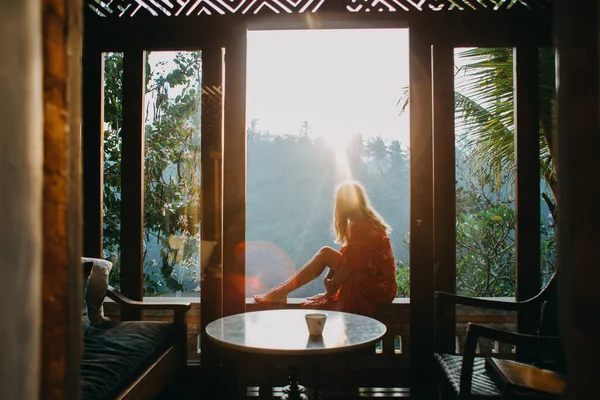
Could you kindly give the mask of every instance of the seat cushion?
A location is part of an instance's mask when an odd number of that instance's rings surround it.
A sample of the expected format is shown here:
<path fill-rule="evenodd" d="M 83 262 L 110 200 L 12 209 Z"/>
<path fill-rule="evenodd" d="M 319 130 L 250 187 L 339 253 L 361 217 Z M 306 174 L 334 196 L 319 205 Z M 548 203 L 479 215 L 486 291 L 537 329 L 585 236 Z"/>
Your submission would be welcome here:
<path fill-rule="evenodd" d="M 117 323 L 109 322 L 98 327 L 90 326 L 84 335 L 84 351 L 82 367 L 82 391 L 84 400 L 95 400 L 112 399 L 135 379 L 171 342 L 173 327 L 171 323 L 161 322 L 130 321 Z"/>
<path fill-rule="evenodd" d="M 481 357 L 476 357 L 474 361 L 471 394 L 477 396 L 497 396 L 501 398 L 502 394 L 498 386 L 488 375 L 485 366 L 485 358 Z M 442 353 L 435 353 L 434 355 L 443 373 L 457 396 L 460 394 L 460 382 L 462 363 L 462 356 Z"/>

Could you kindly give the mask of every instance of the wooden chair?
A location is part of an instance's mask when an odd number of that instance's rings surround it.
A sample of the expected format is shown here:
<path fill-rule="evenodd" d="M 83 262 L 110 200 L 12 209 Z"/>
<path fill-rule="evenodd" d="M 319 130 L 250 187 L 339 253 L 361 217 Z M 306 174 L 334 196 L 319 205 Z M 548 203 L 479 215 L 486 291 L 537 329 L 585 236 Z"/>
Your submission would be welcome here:
<path fill-rule="evenodd" d="M 481 308 L 520 312 L 527 310 L 539 310 L 540 320 L 535 336 L 492 328 L 471 323 L 468 324 L 466 341 L 462 355 L 440 350 L 436 339 L 436 350 L 434 360 L 438 367 L 439 390 L 440 398 L 475 399 L 504 398 L 515 398 L 505 396 L 488 374 L 485 367 L 485 358 L 476 356 L 478 339 L 483 338 L 517 346 L 517 358 L 521 361 L 543 368 L 564 372 L 563 354 L 557 327 L 557 281 L 555 273 L 546 286 L 534 297 L 526 301 L 514 302 L 506 302 L 468 297 L 442 292 L 435 292 L 435 320 L 436 332 L 439 332 L 439 326 L 449 309 L 453 311 L 456 304 Z M 528 349 L 525 356 L 519 354 L 519 349 Z"/>

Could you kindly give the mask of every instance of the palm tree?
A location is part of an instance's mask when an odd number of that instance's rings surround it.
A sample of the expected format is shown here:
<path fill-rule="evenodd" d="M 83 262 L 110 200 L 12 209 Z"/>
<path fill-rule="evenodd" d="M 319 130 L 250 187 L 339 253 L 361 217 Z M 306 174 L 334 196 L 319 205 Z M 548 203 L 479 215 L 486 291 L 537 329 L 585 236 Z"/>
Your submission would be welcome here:
<path fill-rule="evenodd" d="M 384 175 L 383 174 L 382 162 L 384 162 L 389 152 L 385 143 L 383 139 L 378 136 L 378 137 L 370 139 L 366 145 L 366 149 L 369 156 L 376 164 L 378 168 L 380 175 Z"/>
<path fill-rule="evenodd" d="M 469 154 L 470 166 L 471 170 L 481 182 L 497 185 L 507 178 L 514 179 L 515 166 L 514 161 L 514 126 L 513 51 L 508 48 L 471 48 L 459 51 L 456 56 L 457 64 L 455 72 L 455 104 L 457 140 Z M 555 88 L 555 58 L 554 49 L 542 47 L 539 51 L 539 77 L 540 81 L 539 104 L 539 124 L 540 172 L 551 193 L 552 199 L 544 193 L 544 198 L 551 212 L 555 214 L 557 185 L 555 171 L 556 155 L 553 138 L 553 103 Z M 399 102 L 401 113 L 406 111 L 408 103 L 408 88 L 404 88 L 404 93 Z"/>

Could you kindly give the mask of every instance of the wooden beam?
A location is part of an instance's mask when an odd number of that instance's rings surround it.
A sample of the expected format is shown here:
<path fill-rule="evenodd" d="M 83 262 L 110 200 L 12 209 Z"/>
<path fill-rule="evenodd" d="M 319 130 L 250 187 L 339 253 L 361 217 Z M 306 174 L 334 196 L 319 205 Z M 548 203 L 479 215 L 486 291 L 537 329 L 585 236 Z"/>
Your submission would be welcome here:
<path fill-rule="evenodd" d="M 539 293 L 541 284 L 540 257 L 540 178 L 539 139 L 539 72 L 538 49 L 537 45 L 529 43 L 517 46 L 514 50 L 513 62 L 514 68 L 515 159 L 516 171 L 515 189 L 516 193 L 516 232 L 515 236 L 516 248 L 516 299 L 521 301 L 532 297 Z M 534 334 L 539 320 L 539 313 L 533 311 L 525 313 L 520 313 L 518 317 L 518 327 L 521 332 Z"/>
<path fill-rule="evenodd" d="M 82 59 L 83 116 L 82 121 L 83 189 L 83 256 L 102 258 L 103 224 L 103 129 L 104 107 L 103 97 L 104 87 L 103 77 L 104 65 L 104 58 L 102 53 L 97 49 L 86 46 Z"/>
<path fill-rule="evenodd" d="M 121 293 L 134 300 L 143 300 L 143 240 L 144 218 L 144 178 L 143 174 L 144 160 L 144 106 L 146 53 L 140 49 L 124 52 L 123 59 L 123 109 L 121 179 L 122 206 L 121 211 L 121 264 L 120 277 Z M 126 315 L 124 319 L 140 317 L 134 313 Z"/>
<path fill-rule="evenodd" d="M 225 58 L 224 107 L 223 177 L 223 294 L 223 314 L 228 315 L 244 312 L 245 308 L 245 242 L 246 220 L 246 138 L 246 29 L 236 29 L 226 42 Z"/>
<path fill-rule="evenodd" d="M 277 30 L 296 29 L 387 29 L 406 28 L 412 24 L 419 24 L 430 27 L 431 32 L 438 36 L 451 37 L 456 46 L 467 46 L 474 40 L 478 41 L 477 46 L 484 47 L 508 46 L 523 37 L 527 37 L 534 41 L 544 45 L 551 45 L 552 20 L 550 10 L 519 13 L 488 12 L 482 10 L 474 12 L 448 12 L 432 13 L 428 12 L 360 13 L 325 11 L 310 14 L 304 13 L 281 14 L 261 13 L 249 15 L 213 15 L 169 17 L 97 18 L 91 14 L 86 17 L 86 34 L 90 36 L 95 46 L 100 46 L 103 51 L 123 51 L 138 47 L 141 43 L 154 50 L 173 50 L 200 45 L 204 47 L 217 37 L 224 35 L 226 30 L 235 29 Z"/>
<path fill-rule="evenodd" d="M 410 100 L 410 253 L 410 282 L 411 302 L 410 325 L 410 349 L 411 371 L 416 379 L 414 387 L 419 389 L 426 388 L 422 379 L 426 378 L 433 350 L 433 180 L 432 154 L 433 150 L 432 119 L 432 99 L 431 44 L 420 35 L 424 27 L 411 27 L 409 38 Z"/>
<path fill-rule="evenodd" d="M 455 293 L 456 289 L 456 208 L 454 106 L 454 60 L 453 47 L 445 42 L 433 46 L 432 68 L 433 80 L 433 160 L 434 228 L 434 290 Z M 455 310 L 453 305 L 447 304 L 437 315 L 435 338 L 436 350 L 453 353 L 455 345 Z"/>

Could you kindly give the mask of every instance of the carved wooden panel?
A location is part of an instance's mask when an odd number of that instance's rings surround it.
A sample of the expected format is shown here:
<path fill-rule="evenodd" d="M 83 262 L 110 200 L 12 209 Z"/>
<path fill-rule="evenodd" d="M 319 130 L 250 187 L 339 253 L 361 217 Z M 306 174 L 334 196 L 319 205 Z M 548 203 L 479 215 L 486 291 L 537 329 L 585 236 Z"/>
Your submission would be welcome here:
<path fill-rule="evenodd" d="M 314 13 L 321 9 L 346 12 L 387 12 L 430 11 L 502 11 L 514 9 L 540 9 L 549 8 L 552 4 L 551 0 L 104 0 L 86 0 L 88 8 L 101 17 L 132 17 L 145 14 L 153 16 L 174 17 L 209 15 L 254 14 L 264 14 L 268 13 L 281 14 Z"/>

